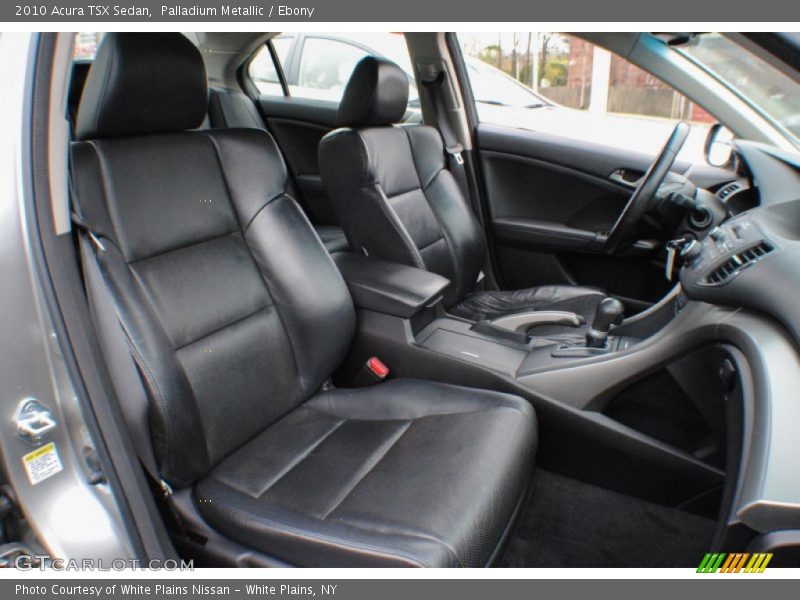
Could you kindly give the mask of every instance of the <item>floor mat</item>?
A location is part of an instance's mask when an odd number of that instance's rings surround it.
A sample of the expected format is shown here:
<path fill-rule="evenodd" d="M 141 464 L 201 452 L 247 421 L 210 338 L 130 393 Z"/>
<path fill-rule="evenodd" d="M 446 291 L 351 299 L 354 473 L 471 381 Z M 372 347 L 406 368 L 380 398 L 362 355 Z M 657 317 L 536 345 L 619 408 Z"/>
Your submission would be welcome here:
<path fill-rule="evenodd" d="M 502 565 L 508 567 L 696 567 L 710 546 L 716 523 L 712 520 L 617 493 L 539 469 L 536 473 L 533 490 L 528 509 L 510 543 Z"/>

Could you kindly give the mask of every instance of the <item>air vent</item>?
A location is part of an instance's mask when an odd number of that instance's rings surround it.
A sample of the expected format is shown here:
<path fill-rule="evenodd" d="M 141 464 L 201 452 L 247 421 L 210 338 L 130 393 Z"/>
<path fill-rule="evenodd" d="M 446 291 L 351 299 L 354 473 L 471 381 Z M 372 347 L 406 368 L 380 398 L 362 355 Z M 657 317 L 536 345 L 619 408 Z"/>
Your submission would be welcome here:
<path fill-rule="evenodd" d="M 717 197 L 721 200 L 725 200 L 732 195 L 741 189 L 741 184 L 737 182 L 733 182 L 726 185 L 720 189 L 717 193 Z"/>
<path fill-rule="evenodd" d="M 766 241 L 762 241 L 751 247 L 731 256 L 720 266 L 705 277 L 703 281 L 704 284 L 717 286 L 727 283 L 741 271 L 761 259 L 774 249 Z"/>

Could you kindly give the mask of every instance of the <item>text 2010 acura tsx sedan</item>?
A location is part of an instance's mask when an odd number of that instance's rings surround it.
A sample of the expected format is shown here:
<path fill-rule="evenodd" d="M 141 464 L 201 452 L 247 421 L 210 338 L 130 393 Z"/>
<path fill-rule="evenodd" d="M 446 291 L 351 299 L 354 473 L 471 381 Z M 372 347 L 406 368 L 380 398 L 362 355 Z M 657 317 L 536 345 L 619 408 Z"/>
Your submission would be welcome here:
<path fill-rule="evenodd" d="M 0 164 L 0 380 L 2 471 L 2 561 L 21 568 L 87 558 L 124 564 L 221 566 L 630 567 L 698 567 L 707 554 L 745 553 L 759 558 L 750 567 L 800 566 L 800 175 L 798 35 L 599 33 L 559 37 L 550 92 L 565 101 L 595 93 L 581 122 L 588 129 L 597 110 L 653 111 L 658 153 L 632 148 L 628 139 L 589 142 L 561 124 L 548 128 L 477 110 L 466 62 L 488 57 L 477 37 L 415 32 L 405 36 L 424 123 L 407 123 L 409 73 L 384 56 L 323 47 L 288 66 L 268 33 L 109 33 L 80 61 L 81 34 L 2 34 L 3 136 Z M 326 90 L 346 79 L 339 96 L 320 99 L 285 80 L 291 68 L 309 89 Z M 706 153 L 690 161 L 680 150 L 696 136 L 702 126 Z M 591 89 L 573 86 L 572 65 L 593 69 Z M 261 79 L 274 77 L 274 90 L 261 92 L 250 76 L 256 59 Z M 491 59 L 505 69 L 502 50 Z"/>

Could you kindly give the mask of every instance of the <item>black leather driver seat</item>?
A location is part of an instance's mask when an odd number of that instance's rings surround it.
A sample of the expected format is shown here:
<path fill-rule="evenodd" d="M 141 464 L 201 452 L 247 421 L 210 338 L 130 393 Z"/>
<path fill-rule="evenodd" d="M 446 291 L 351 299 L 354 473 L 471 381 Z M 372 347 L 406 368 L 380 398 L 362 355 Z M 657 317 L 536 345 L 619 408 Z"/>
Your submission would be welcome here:
<path fill-rule="evenodd" d="M 536 421 L 530 404 L 513 395 L 401 379 L 358 390 L 330 389 L 323 385 L 347 352 L 356 322 L 348 290 L 327 251 L 296 203 L 286 193 L 287 171 L 273 140 L 266 132 L 252 129 L 193 131 L 205 118 L 207 83 L 200 53 L 182 34 L 108 34 L 101 44 L 80 105 L 72 161 L 75 198 L 86 224 L 102 242 L 95 254 L 148 398 L 150 435 L 160 474 L 178 495 L 191 491 L 202 519 L 222 535 L 252 552 L 300 566 L 479 566 L 491 561 L 529 486 L 536 444 Z"/>
<path fill-rule="evenodd" d="M 578 286 L 550 285 L 515 291 L 474 291 L 484 262 L 486 251 L 479 225 L 450 171 L 445 168 L 445 154 L 442 138 L 435 128 L 422 125 L 398 126 L 406 111 L 408 91 L 407 76 L 396 64 L 384 59 L 370 56 L 362 59 L 356 67 L 346 88 L 339 110 L 339 128 L 324 137 L 319 147 L 319 165 L 325 187 L 352 247 L 373 256 L 432 271 L 452 280 L 445 301 L 446 308 L 452 314 L 475 321 L 534 310 L 559 310 L 575 312 L 590 320 L 604 295 L 600 290 Z"/>

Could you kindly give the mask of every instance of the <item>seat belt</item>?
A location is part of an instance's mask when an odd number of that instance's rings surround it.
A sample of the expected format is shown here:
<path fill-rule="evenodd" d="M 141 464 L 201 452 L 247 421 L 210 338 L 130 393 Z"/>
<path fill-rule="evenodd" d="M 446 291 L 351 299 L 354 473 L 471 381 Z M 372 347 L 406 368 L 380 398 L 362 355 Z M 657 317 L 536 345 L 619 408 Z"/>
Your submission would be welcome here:
<path fill-rule="evenodd" d="M 446 81 L 445 72 L 440 70 L 435 78 L 422 82 L 428 93 L 433 105 L 437 127 L 443 139 L 448 160 L 448 168 L 452 173 L 461 192 L 468 201 L 473 213 L 477 219 L 485 237 L 485 219 L 476 193 L 471 193 L 467 171 L 467 167 L 463 155 L 464 148 L 459 142 L 453 130 L 445 100 L 445 96 L 443 88 Z M 477 284 L 482 286 L 485 272 L 489 272 L 488 255 L 483 269 L 479 274 Z"/>
<path fill-rule="evenodd" d="M 98 330 L 101 345 L 123 416 L 130 433 L 137 455 L 147 474 L 158 486 L 167 497 L 173 492 L 168 483 L 161 478 L 152 446 L 149 429 L 149 403 L 131 349 L 129 340 L 119 315 L 116 303 L 102 273 L 96 253 L 108 252 L 100 238 L 93 232 L 79 216 L 73 213 L 72 220 L 79 232 L 80 253 L 89 308 Z"/>
<path fill-rule="evenodd" d="M 428 92 L 434 108 L 436 125 L 443 139 L 448 160 L 448 168 L 453 175 L 462 193 L 469 201 L 474 211 L 475 206 L 469 188 L 463 154 L 464 148 L 459 142 L 452 128 L 447 107 L 445 101 L 445 96 L 442 90 L 443 85 L 446 81 L 444 72 L 440 72 L 434 79 L 423 83 Z"/>

